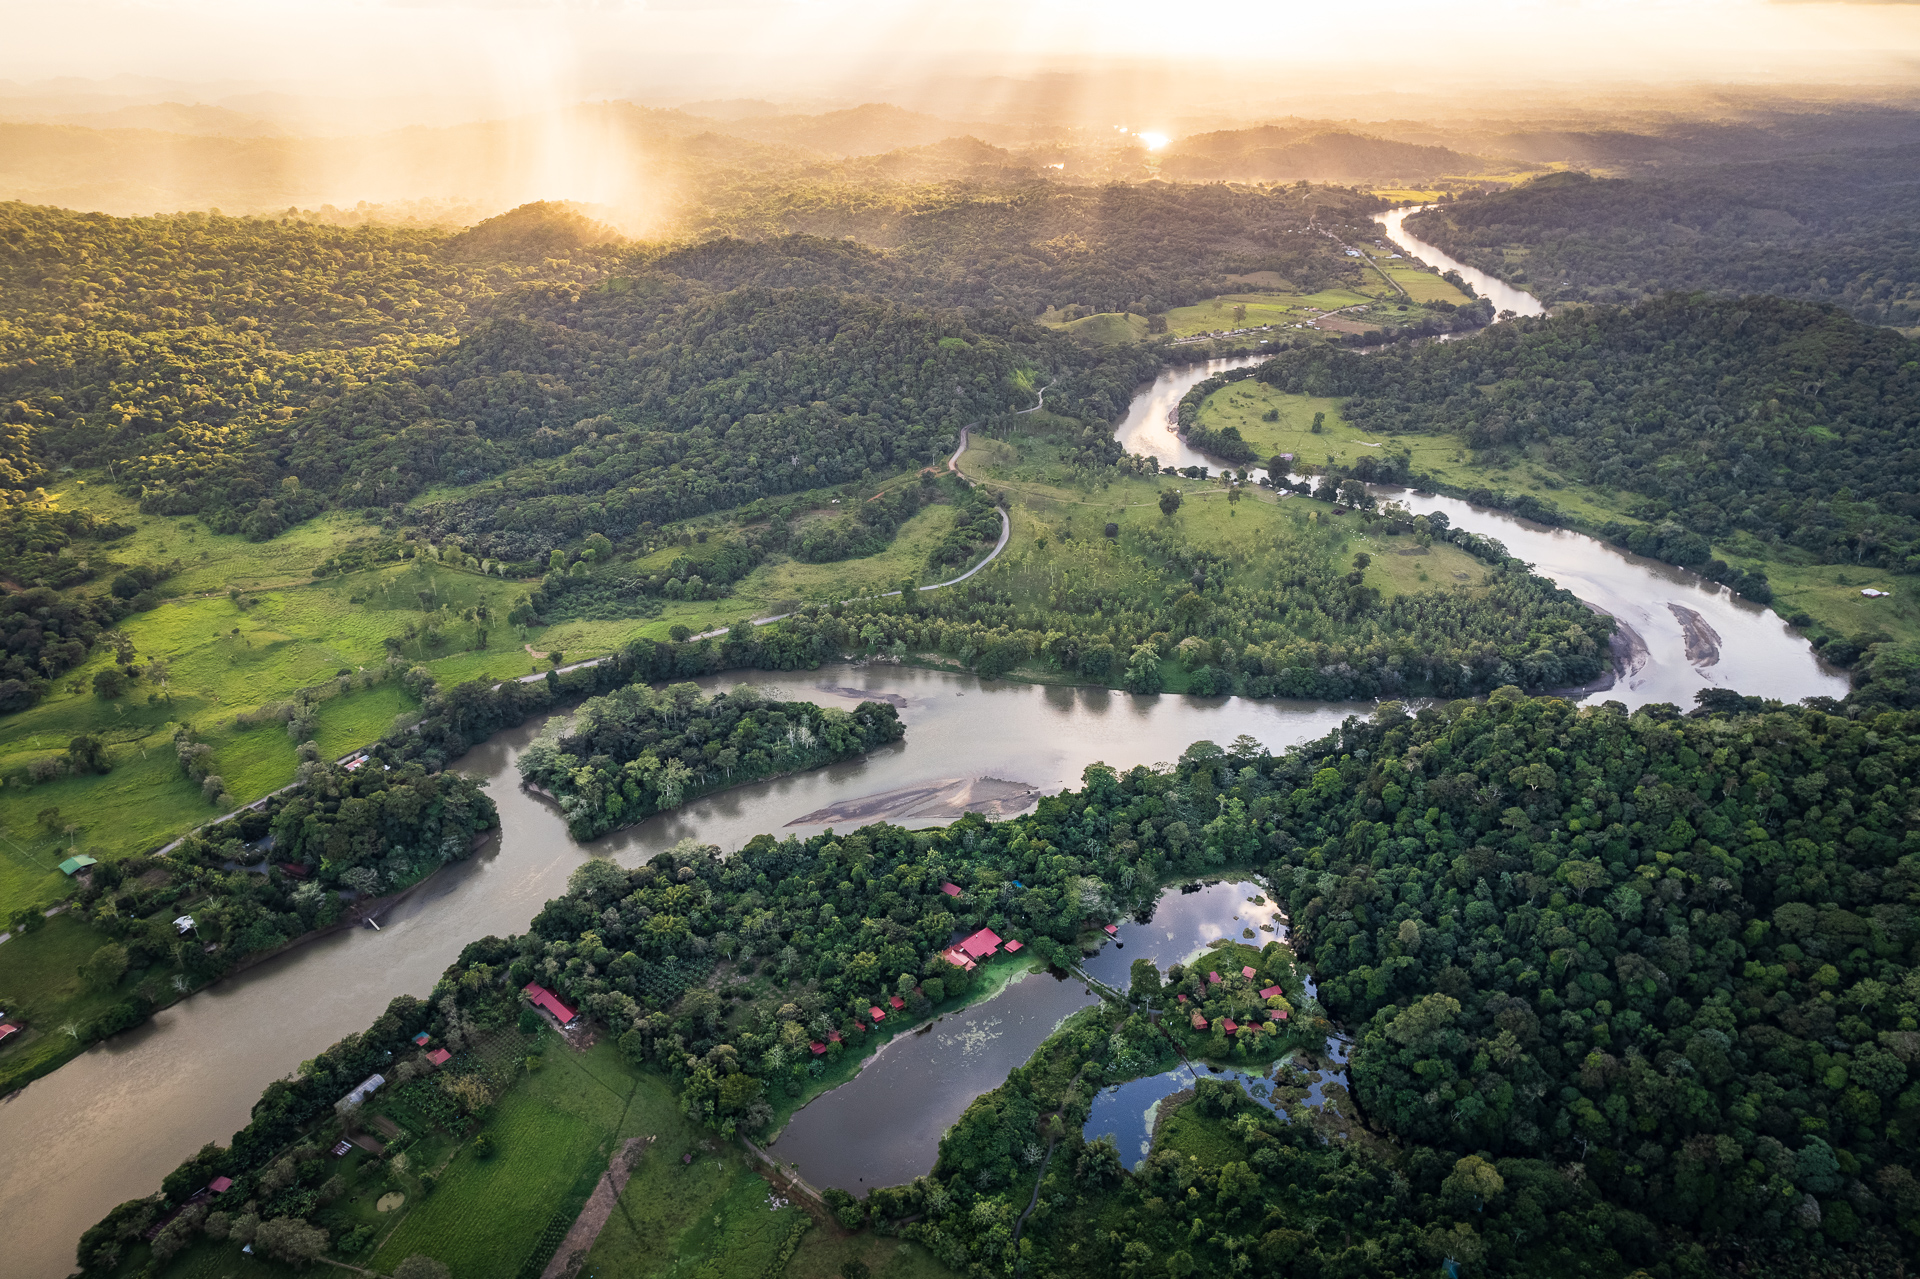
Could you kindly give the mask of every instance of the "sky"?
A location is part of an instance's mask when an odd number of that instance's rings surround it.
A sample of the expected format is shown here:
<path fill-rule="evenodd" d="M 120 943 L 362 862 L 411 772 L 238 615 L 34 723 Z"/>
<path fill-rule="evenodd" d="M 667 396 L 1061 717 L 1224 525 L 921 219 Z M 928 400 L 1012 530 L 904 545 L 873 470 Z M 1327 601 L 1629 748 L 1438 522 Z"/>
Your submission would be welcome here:
<path fill-rule="evenodd" d="M 1377 0 L 1362 6 L 1283 0 L 1186 6 L 1138 0 L 972 0 L 936 3 L 851 0 L 103 0 L 0 0 L 8 48 L 0 74 L 17 85 L 58 77 L 151 77 L 189 82 L 210 102 L 221 92 L 265 89 L 338 98 L 415 96 L 486 104 L 491 115 L 601 98 L 766 97 L 840 103 L 878 97 L 898 101 L 941 84 L 1062 71 L 1177 78 L 1183 98 L 1283 100 L 1291 92 L 1365 94 L 1565 87 L 1590 80 L 1664 87 L 1701 82 L 1920 84 L 1920 4 L 1775 3 L 1768 0 Z"/>

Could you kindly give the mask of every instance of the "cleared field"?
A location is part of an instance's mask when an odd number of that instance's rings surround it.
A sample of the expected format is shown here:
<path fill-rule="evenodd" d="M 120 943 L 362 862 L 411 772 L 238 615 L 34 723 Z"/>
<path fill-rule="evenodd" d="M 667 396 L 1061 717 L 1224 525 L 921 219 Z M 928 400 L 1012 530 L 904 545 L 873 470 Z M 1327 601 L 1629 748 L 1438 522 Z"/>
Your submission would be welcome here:
<path fill-rule="evenodd" d="M 389 1274 L 407 1256 L 423 1254 L 442 1260 L 460 1279 L 514 1279 L 556 1214 L 569 1226 L 586 1194 L 600 1175 L 619 1140 L 645 1132 L 638 1124 L 653 1107 L 634 1107 L 640 1082 L 608 1044 L 578 1054 L 556 1044 L 545 1053 L 540 1070 L 522 1075 L 496 1105 L 485 1129 L 497 1148 L 491 1158 L 479 1159 L 467 1145 L 451 1158 L 431 1195 L 409 1201 L 403 1218 L 373 1256 L 374 1267 Z"/>

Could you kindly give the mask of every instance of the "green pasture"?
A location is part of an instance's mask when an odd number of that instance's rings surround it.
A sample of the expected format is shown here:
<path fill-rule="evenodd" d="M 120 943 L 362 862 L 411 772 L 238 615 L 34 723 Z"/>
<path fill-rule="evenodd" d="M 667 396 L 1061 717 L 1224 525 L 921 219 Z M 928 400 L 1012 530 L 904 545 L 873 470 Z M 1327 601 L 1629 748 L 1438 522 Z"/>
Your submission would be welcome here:
<path fill-rule="evenodd" d="M 1125 313 L 1098 313 L 1075 320 L 1056 322 L 1051 326 L 1089 342 L 1102 345 L 1119 345 L 1136 343 L 1146 340 L 1148 333 L 1148 322 L 1144 316 Z"/>
<path fill-rule="evenodd" d="M 387 1274 L 409 1255 L 426 1254 L 445 1262 L 461 1279 L 513 1279 L 550 1219 L 570 1205 L 578 1213 L 576 1183 L 583 1182 L 589 1192 L 621 1141 L 647 1132 L 670 1088 L 663 1079 L 644 1080 L 629 1069 L 611 1044 L 599 1044 L 583 1053 L 571 1051 L 549 1035 L 539 1068 L 520 1075 L 493 1107 L 483 1131 L 492 1137 L 496 1152 L 483 1160 L 465 1143 L 441 1172 L 430 1195 L 410 1195 L 403 1218 L 381 1242 L 372 1265 Z"/>

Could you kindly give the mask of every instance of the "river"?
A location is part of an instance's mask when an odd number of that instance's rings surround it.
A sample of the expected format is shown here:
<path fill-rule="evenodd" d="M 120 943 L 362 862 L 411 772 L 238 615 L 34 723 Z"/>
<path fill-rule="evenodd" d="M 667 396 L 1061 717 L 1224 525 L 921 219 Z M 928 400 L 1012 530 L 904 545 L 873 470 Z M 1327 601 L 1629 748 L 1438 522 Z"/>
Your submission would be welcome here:
<path fill-rule="evenodd" d="M 512 762 L 540 728 L 536 722 L 497 735 L 455 764 L 461 771 L 488 779 L 502 818 L 502 836 L 470 860 L 448 868 L 383 920 L 381 932 L 359 929 L 321 939 L 187 998 L 139 1028 L 102 1043 L 0 1106 L 0 1149 L 46 1153 L 46 1158 L 10 1158 L 0 1165 L 0 1219 L 37 1224 L 14 1234 L 7 1272 L 29 1279 L 59 1279 L 71 1271 L 73 1241 L 114 1203 L 145 1194 L 203 1142 L 230 1140 L 266 1084 L 370 1020 L 397 994 L 425 995 L 467 940 L 519 932 L 588 856 L 611 856 L 630 866 L 688 836 L 730 849 L 829 804 L 936 778 L 992 775 L 1054 791 L 1077 783 L 1086 765 L 1101 760 L 1121 768 L 1172 761 L 1191 741 L 1251 735 L 1275 750 L 1323 735 L 1357 708 L 1346 704 L 1129 696 L 1124 693 L 985 681 L 910 667 L 835 667 L 795 674 L 752 673 L 704 681 L 711 688 L 751 683 L 769 694 L 849 707 L 866 692 L 894 699 L 907 726 L 907 740 L 864 759 L 723 792 L 582 847 L 571 842 L 555 810 L 520 789 Z M 1021 1061 L 1063 1011 L 1050 1005 L 1032 1010 L 1039 1035 L 1007 1035 L 998 1049 Z M 1040 977 L 1019 983 L 990 1017 L 1040 1004 L 1055 982 Z"/>
<path fill-rule="evenodd" d="M 1478 294 L 1491 302 L 1497 314 L 1510 311 L 1517 316 L 1532 316 L 1544 314 L 1545 308 L 1533 295 L 1458 261 L 1434 245 L 1418 239 L 1405 230 L 1404 222 L 1409 215 L 1429 206 L 1408 206 L 1376 214 L 1373 219 L 1382 224 L 1389 239 L 1406 249 L 1423 262 L 1443 273 L 1449 270 L 1457 271 Z"/>
<path fill-rule="evenodd" d="M 512 761 L 539 728 L 531 724 L 498 735 L 457 763 L 462 771 L 488 778 L 503 820 L 502 836 L 469 861 L 447 869 L 383 920 L 382 931 L 353 930 L 314 942 L 181 1001 L 141 1027 L 100 1045 L 0 1104 L 0 1147 L 15 1154 L 0 1167 L 0 1219 L 34 1226 L 14 1231 L 8 1272 L 29 1279 L 59 1279 L 71 1271 L 77 1235 L 119 1201 L 153 1192 L 161 1177 L 205 1141 L 227 1142 L 267 1083 L 369 1021 L 398 993 L 424 995 L 467 940 L 521 931 L 586 856 L 612 856 L 629 865 L 688 836 L 729 848 L 829 804 L 933 779 L 989 775 L 1053 790 L 1077 783 L 1084 766 L 1098 759 L 1122 768 L 1171 760 L 1197 738 L 1225 743 L 1246 732 L 1275 750 L 1322 735 L 1357 707 L 1226 698 L 1136 697 L 1106 691 L 1008 684 L 908 668 L 846 667 L 792 675 L 752 674 L 708 682 L 722 687 L 740 683 L 842 706 L 852 702 L 839 688 L 899 698 L 908 740 L 860 761 L 724 792 L 582 848 L 572 844 L 555 812 L 519 789 Z M 1589 601 L 1631 623 L 1645 642 L 1645 658 L 1608 697 L 1690 705 L 1693 691 L 1712 682 L 1792 701 L 1815 693 L 1842 695 L 1846 688 L 1776 616 L 1692 575 L 1595 542 L 1441 498 L 1408 498 L 1416 510 L 1448 510 L 1455 523 L 1492 536 Z M 1218 361 L 1160 378 L 1137 397 L 1120 429 L 1130 449 L 1182 466 L 1183 443 L 1164 427 L 1166 413 L 1192 385 L 1229 364 Z M 1682 624 L 1671 604 L 1694 610 L 1719 638 L 1717 662 L 1688 661 Z M 1001 1050 L 1038 1044 L 1050 1010 L 1042 1008 Z"/>

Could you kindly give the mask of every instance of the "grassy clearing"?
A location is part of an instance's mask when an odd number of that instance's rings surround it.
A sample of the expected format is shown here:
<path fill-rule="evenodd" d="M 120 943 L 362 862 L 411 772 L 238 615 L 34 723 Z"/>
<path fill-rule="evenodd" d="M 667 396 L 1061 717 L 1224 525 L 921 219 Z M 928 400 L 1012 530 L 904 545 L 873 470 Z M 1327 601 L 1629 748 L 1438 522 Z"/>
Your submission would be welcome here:
<path fill-rule="evenodd" d="M 579 1197 L 576 1184 L 584 1179 L 589 1192 L 621 1140 L 647 1132 L 644 1121 L 655 1114 L 665 1081 L 649 1092 L 609 1043 L 576 1054 L 550 1039 L 540 1068 L 520 1076 L 495 1106 L 484 1131 L 492 1136 L 497 1152 L 488 1160 L 476 1157 L 470 1144 L 462 1145 L 439 1174 L 437 1187 L 426 1197 L 411 1196 L 402 1219 L 383 1240 L 373 1260 L 374 1268 L 388 1273 L 410 1254 L 435 1256 L 464 1279 L 512 1279 L 555 1214 Z M 409 1160 L 417 1172 L 431 1165 L 426 1151 Z"/>
<path fill-rule="evenodd" d="M 1230 1162 L 1245 1161 L 1251 1152 L 1224 1122 L 1202 1116 L 1192 1104 L 1180 1105 L 1161 1125 L 1154 1141 L 1155 1149 L 1168 1149 L 1197 1160 L 1206 1167 L 1219 1168 Z"/>
<path fill-rule="evenodd" d="M 1085 341 L 1102 345 L 1118 345 L 1138 343 L 1145 340 L 1148 335 L 1148 320 L 1143 316 L 1121 313 L 1098 313 L 1070 321 L 1060 322 L 1053 326 Z"/>

